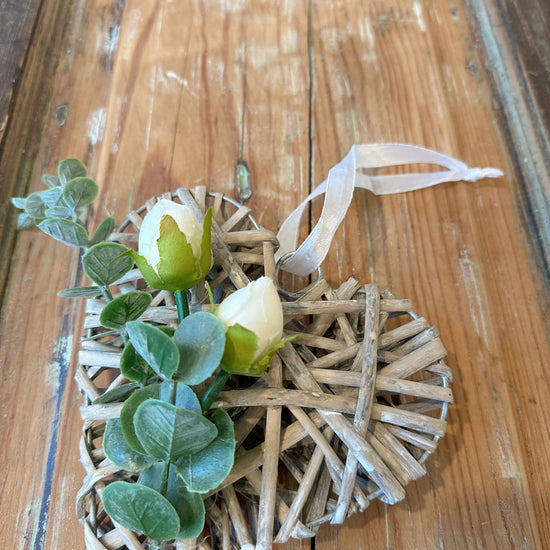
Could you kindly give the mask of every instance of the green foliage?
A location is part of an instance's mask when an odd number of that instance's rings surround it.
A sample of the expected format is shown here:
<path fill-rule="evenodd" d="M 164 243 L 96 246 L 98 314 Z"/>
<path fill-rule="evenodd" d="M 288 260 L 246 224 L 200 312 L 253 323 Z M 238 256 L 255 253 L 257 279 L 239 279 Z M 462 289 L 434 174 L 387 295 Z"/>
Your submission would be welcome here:
<path fill-rule="evenodd" d="M 88 237 L 85 228 L 81 225 L 73 221 L 61 218 L 47 218 L 38 223 L 38 226 L 42 231 L 55 239 L 69 246 L 76 247 L 87 247 L 88 243 Z"/>
<path fill-rule="evenodd" d="M 150 366 L 158 375 L 164 379 L 170 379 L 175 372 L 179 364 L 179 352 L 174 340 L 157 327 L 138 321 L 132 321 L 127 323 L 126 328 L 131 342 L 137 352 Z"/>
<path fill-rule="evenodd" d="M 62 195 L 65 204 L 74 211 L 91 203 L 97 196 L 99 189 L 96 182 L 86 177 L 78 177 L 69 181 L 64 185 Z"/>
<path fill-rule="evenodd" d="M 55 207 L 62 206 L 63 204 L 61 200 L 63 195 L 63 187 L 54 187 L 54 188 L 39 192 L 43 202 L 50 208 Z"/>
<path fill-rule="evenodd" d="M 89 248 L 82 258 L 82 265 L 85 273 L 92 281 L 101 286 L 107 286 L 115 282 L 133 268 L 133 259 L 123 255 L 128 249 L 123 245 L 116 243 L 100 243 Z"/>
<path fill-rule="evenodd" d="M 101 223 L 91 239 L 88 239 L 88 234 L 86 229 L 79 220 L 84 208 L 94 200 L 98 193 L 98 186 L 95 181 L 87 177 L 86 167 L 78 159 L 65 159 L 58 164 L 58 176 L 45 174 L 41 178 L 48 189 L 35 192 L 24 198 L 12 198 L 12 204 L 16 207 L 24 210 L 24 215 L 20 215 L 18 222 L 18 229 L 27 228 L 34 224 L 47 234 L 69 246 L 88 248 L 105 240 L 114 229 L 114 220 L 111 216 Z"/>
<path fill-rule="evenodd" d="M 75 287 L 61 290 L 57 293 L 59 297 L 73 298 L 77 298 L 81 297 L 86 298 L 92 298 L 97 297 L 102 295 L 102 291 L 100 287 L 96 286 L 90 286 L 88 287 Z"/>
<path fill-rule="evenodd" d="M 175 378 L 187 384 L 196 385 L 209 378 L 219 365 L 224 352 L 225 342 L 225 328 L 222 322 L 213 314 L 205 312 L 198 312 L 185 318 L 176 330 L 174 337 L 175 342 L 179 350 L 180 357 L 179 366 Z"/>
<path fill-rule="evenodd" d="M 148 468 L 154 463 L 154 459 L 137 452 L 129 446 L 124 437 L 121 427 L 119 419 L 110 419 L 107 423 L 104 435 L 103 446 L 107 458 L 117 467 L 130 472 L 139 472 Z"/>
<path fill-rule="evenodd" d="M 58 178 L 59 184 L 63 186 L 70 181 L 74 179 L 87 176 L 87 171 L 85 166 L 80 160 L 72 158 L 68 158 L 63 160 L 58 163 Z M 51 176 L 49 177 L 53 178 L 56 176 Z"/>
<path fill-rule="evenodd" d="M 136 434 L 147 455 L 166 461 L 174 461 L 183 456 L 198 452 L 210 443 L 217 435 L 217 427 L 202 415 L 185 409 L 181 409 L 164 401 L 153 399 L 148 399 L 139 405 L 134 416 L 134 425 Z"/>
<path fill-rule="evenodd" d="M 145 450 L 136 434 L 134 424 L 134 416 L 139 406 L 148 399 L 158 399 L 160 396 L 160 384 L 154 384 L 137 390 L 133 392 L 129 399 L 126 400 L 120 414 L 121 429 L 126 441 L 131 448 L 140 453 L 146 454 Z"/>
<path fill-rule="evenodd" d="M 57 186 L 60 186 L 61 184 L 58 177 L 54 175 L 45 174 L 43 175 L 42 176 L 42 180 L 47 187 L 49 188 L 53 188 Z"/>
<path fill-rule="evenodd" d="M 156 376 L 155 372 L 151 369 L 146 361 L 136 351 L 131 342 L 128 342 L 124 349 L 123 349 L 120 361 L 120 373 L 130 380 L 143 384 L 147 383 L 147 381 Z"/>
<path fill-rule="evenodd" d="M 47 207 L 45 203 L 42 198 L 42 192 L 35 192 L 30 195 L 25 199 L 24 204 L 24 209 L 27 214 L 32 218 L 41 219 L 45 217 L 45 211 Z"/>
<path fill-rule="evenodd" d="M 150 294 L 136 290 L 120 295 L 107 304 L 100 314 L 100 321 L 101 325 L 107 328 L 118 329 L 122 328 L 129 321 L 137 320 L 147 309 L 151 303 L 152 299 Z"/>
<path fill-rule="evenodd" d="M 180 532 L 180 522 L 178 513 L 166 498 L 153 489 L 140 484 L 117 481 L 107 486 L 103 492 L 103 500 L 104 508 L 111 518 L 128 528 L 143 533 L 154 540 L 173 540 Z"/>
<path fill-rule="evenodd" d="M 94 245 L 106 240 L 109 236 L 114 230 L 115 226 L 115 221 L 114 217 L 107 217 L 100 223 L 90 240 L 90 245 Z"/>
<path fill-rule="evenodd" d="M 205 493 L 216 488 L 230 472 L 234 462 L 235 441 L 233 423 L 227 412 L 219 409 L 212 413 L 211 420 L 218 430 L 218 434 L 211 443 L 199 452 L 178 459 L 176 463 L 176 470 L 191 492 Z"/>
<path fill-rule="evenodd" d="M 123 384 L 105 392 L 91 403 L 94 405 L 110 403 L 113 402 L 122 401 L 132 393 L 136 389 L 139 387 L 139 384 L 132 382 L 131 383 Z"/>
<path fill-rule="evenodd" d="M 180 320 L 179 328 L 159 327 L 137 321 L 152 303 L 151 293 L 135 290 L 112 298 L 109 287 L 131 270 L 136 262 L 151 288 L 175 291 L 187 290 L 204 279 L 211 267 L 211 242 L 212 208 L 204 216 L 200 257 L 195 257 L 191 246 L 171 216 L 161 218 L 161 235 L 157 242 L 161 260 L 154 268 L 135 252 L 118 243 L 106 241 L 115 229 L 114 217 L 104 218 L 91 235 L 85 225 L 86 208 L 98 196 L 99 186 L 88 176 L 86 168 L 79 160 L 70 158 L 58 163 L 57 175 L 42 176 L 46 189 L 12 200 L 13 206 L 23 211 L 18 218 L 18 227 L 25 228 L 36 224 L 42 232 L 71 247 L 83 248 L 82 268 L 95 285 L 63 289 L 58 294 L 63 297 L 105 298 L 107 302 L 100 315 L 100 323 L 109 330 L 100 335 L 120 334 L 125 344 L 120 358 L 120 373 L 130 381 L 104 393 L 94 401 L 94 405 L 123 402 L 120 418 L 107 421 L 103 438 L 104 454 L 116 467 L 126 471 L 140 473 L 139 484 L 116 481 L 107 485 L 102 496 L 106 513 L 116 522 L 155 540 L 190 539 L 197 537 L 203 530 L 205 511 L 201 494 L 210 491 L 220 484 L 232 468 L 235 448 L 233 424 L 228 414 L 221 410 L 203 412 L 199 398 L 191 387 L 204 382 L 213 375 L 223 359 L 241 365 L 250 363 L 257 346 L 256 336 L 240 326 L 228 332 L 234 343 L 226 346 L 226 331 L 222 322 L 213 315 L 213 294 L 206 286 L 211 302 L 211 313 L 199 312 Z"/>
<path fill-rule="evenodd" d="M 180 530 L 177 536 L 178 539 L 192 539 L 198 537 L 203 530 L 205 517 L 205 508 L 201 495 L 188 489 L 183 481 L 176 474 L 173 466 L 169 466 L 169 473 L 166 496 L 167 500 L 171 503 L 178 515 L 180 520 Z"/>

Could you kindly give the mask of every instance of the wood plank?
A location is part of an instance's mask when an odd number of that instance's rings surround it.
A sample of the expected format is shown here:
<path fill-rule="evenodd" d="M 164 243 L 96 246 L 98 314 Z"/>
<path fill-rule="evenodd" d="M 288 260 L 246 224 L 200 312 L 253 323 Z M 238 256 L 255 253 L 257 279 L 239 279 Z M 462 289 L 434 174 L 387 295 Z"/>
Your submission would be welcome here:
<path fill-rule="evenodd" d="M 30 0 L 16 1 L 12 0 L 3 2 L 0 6 L 0 143 L 8 122 L 10 107 L 13 103 L 13 96 L 24 68 L 25 55 L 32 37 L 33 28 L 39 6 L 38 0 Z"/>
<path fill-rule="evenodd" d="M 550 103 L 550 97 L 547 93 L 550 73 L 550 45 L 548 30 L 550 26 L 550 9 L 547 3 L 532 1 L 519 5 L 512 0 L 507 2 L 470 0 L 472 14 L 477 24 L 478 33 L 484 47 L 495 99 L 499 106 L 502 127 L 516 174 L 520 203 L 535 253 L 535 258 L 546 282 L 546 292 L 550 291 L 550 111 L 545 111 Z M 530 30 L 528 36 L 523 34 L 526 24 Z"/>
<path fill-rule="evenodd" d="M 71 16 L 71 9 L 53 0 L 44 0 L 39 10 L 37 1 L 24 0 L 20 2 L 3 3 L 0 7 L 0 60 L 6 67 L 0 67 L 1 82 L 0 87 L 0 248 L 4 253 L 0 256 L 0 304 L 2 299 L 14 244 L 17 213 L 10 203 L 10 197 L 25 195 L 29 188 L 34 161 L 39 149 L 43 124 L 52 90 L 53 80 L 63 42 L 66 26 Z"/>
<path fill-rule="evenodd" d="M 386 509 L 378 506 L 368 510 L 363 523 L 357 517 L 337 532 L 331 525 L 320 528 L 315 548 L 332 549 L 336 535 L 352 547 L 392 548 L 460 547 L 467 540 L 480 540 L 485 549 L 501 545 L 538 547 L 548 531 L 543 492 L 537 472 L 548 472 L 548 443 L 537 436 L 536 430 L 519 428 L 519 418 L 529 406 L 528 394 L 544 400 L 549 380 L 542 366 L 549 350 L 543 342 L 547 299 L 538 294 L 542 278 L 532 269 L 534 255 L 516 217 L 519 190 L 492 104 L 491 88 L 478 50 L 474 47 L 468 12 L 444 2 L 402 2 L 345 6 L 324 2 L 313 3 L 312 32 L 314 64 L 313 101 L 314 182 L 319 182 L 354 142 L 403 141 L 428 146 L 461 158 L 473 166 L 501 166 L 509 176 L 506 180 L 449 184 L 424 191 L 379 198 L 359 191 L 332 247 L 326 271 L 332 283 L 353 274 L 361 283 L 369 279 L 401 296 L 410 297 L 420 313 L 439 328 L 446 347 L 453 351 L 448 363 L 460 377 L 453 387 L 457 405 L 451 408 L 449 430 L 428 466 L 429 476 L 408 486 L 405 503 Z M 550 424 L 539 411 L 535 425 L 546 433 Z M 527 352 L 520 351 L 523 338 L 532 343 Z M 529 303 L 530 315 L 520 320 L 525 305 Z M 517 307 L 511 310 L 510 296 Z"/>
<path fill-rule="evenodd" d="M 505 170 L 505 179 L 469 183 L 459 182 L 400 196 L 374 197 L 360 190 L 324 266 L 333 285 L 353 274 L 363 283 L 372 281 L 403 298 L 411 298 L 419 312 L 440 331 L 455 378 L 447 435 L 426 465 L 429 475 L 406 486 L 406 500 L 391 508 L 377 502 L 338 528 L 326 524 L 319 531 L 315 548 L 464 548 L 478 543 L 485 548 L 544 548 L 550 544 L 546 489 L 550 475 L 550 428 L 547 410 L 549 346 L 544 328 L 549 319 L 547 296 L 521 209 L 521 190 L 515 176 L 514 155 L 521 155 L 495 105 L 491 77 L 484 68 L 483 48 L 474 40 L 473 17 L 464 6 L 444 1 L 328 2 L 265 4 L 240 2 L 75 0 L 68 35 L 54 35 L 63 52 L 58 66 L 36 62 L 24 77 L 54 86 L 51 100 L 35 86 L 16 98 L 22 138 L 7 140 L 0 163 L 0 188 L 6 197 L 14 193 L 12 173 L 22 191 L 32 174 L 31 190 L 39 189 L 38 175 L 67 155 L 84 159 L 101 186 L 100 200 L 90 215 L 94 224 L 108 212 L 121 217 L 153 194 L 200 183 L 237 197 L 237 173 L 249 172 L 252 194 L 248 204 L 264 227 L 273 230 L 354 143 L 373 141 L 407 141 L 436 148 L 478 166 L 494 165 Z M 11 268 L 1 317 L 2 347 L 0 405 L 5 421 L 0 432 L 1 495 L 0 502 L 0 537 L 7 548 L 82 548 L 82 532 L 74 517 L 74 501 L 83 473 L 76 456 L 80 434 L 79 401 L 68 360 L 73 329 L 83 319 L 76 303 L 55 297 L 56 290 L 75 284 L 79 277 L 77 254 L 35 232 L 18 234 L 13 252 L 1 246 Z M 54 3 L 44 1 L 42 37 L 52 38 Z M 309 549 L 309 540 L 283 546 Z M 34 125 L 45 104 L 45 125 Z M 533 173 L 524 173 L 524 185 L 533 183 Z"/>

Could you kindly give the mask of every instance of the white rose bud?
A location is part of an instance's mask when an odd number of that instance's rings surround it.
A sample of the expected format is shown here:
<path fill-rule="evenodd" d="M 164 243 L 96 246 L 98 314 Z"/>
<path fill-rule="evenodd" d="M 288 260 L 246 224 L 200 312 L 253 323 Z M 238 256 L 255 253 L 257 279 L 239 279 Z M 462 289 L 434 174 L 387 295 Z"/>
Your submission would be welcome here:
<path fill-rule="evenodd" d="M 283 329 L 283 315 L 281 302 L 273 281 L 267 277 L 262 277 L 231 294 L 221 303 L 216 312 L 217 317 L 222 321 L 228 330 L 226 337 L 226 352 L 222 361 L 223 368 L 232 373 L 260 374 L 254 365 L 281 341 Z M 253 333 L 257 339 L 257 346 L 252 350 L 247 334 Z M 268 367 L 264 365 L 263 370 Z"/>
<path fill-rule="evenodd" d="M 188 207 L 166 199 L 160 199 L 146 215 L 140 228 L 138 246 L 139 254 L 131 253 L 148 285 L 152 288 L 174 291 L 187 290 L 205 278 L 212 264 L 211 241 L 211 210 L 207 211 L 202 227 Z"/>

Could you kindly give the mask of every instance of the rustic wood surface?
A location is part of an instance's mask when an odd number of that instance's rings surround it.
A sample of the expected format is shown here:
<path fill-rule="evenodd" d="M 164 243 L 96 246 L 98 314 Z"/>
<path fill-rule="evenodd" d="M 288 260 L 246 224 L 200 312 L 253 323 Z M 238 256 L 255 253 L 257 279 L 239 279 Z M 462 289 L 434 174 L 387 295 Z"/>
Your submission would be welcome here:
<path fill-rule="evenodd" d="M 542 52 L 539 70 L 548 76 L 547 11 L 539 1 L 541 16 L 510 20 L 520 2 L 420 0 L 278 2 L 134 0 L 42 0 L 25 55 L 15 62 L 23 71 L 5 123 L 0 160 L 2 262 L 7 276 L 1 313 L 0 414 L 0 540 L 5 548 L 73 550 L 84 548 L 83 533 L 75 518 L 74 499 L 84 473 L 77 461 L 80 432 L 79 399 L 73 377 L 84 304 L 56 297 L 56 291 L 80 282 L 79 255 L 37 232 L 14 233 L 14 212 L 6 207 L 7 196 L 40 189 L 40 173 L 54 171 L 57 160 L 71 155 L 83 159 L 102 188 L 100 198 L 90 216 L 92 226 L 108 212 L 122 220 L 126 212 L 163 191 L 201 184 L 236 198 L 245 195 L 248 177 L 256 220 L 273 231 L 354 143 L 400 141 L 436 148 L 475 166 L 496 166 L 506 173 L 505 178 L 472 183 L 458 182 L 403 195 L 378 197 L 359 190 L 323 268 L 332 285 L 351 276 L 390 289 L 397 298 L 411 298 L 417 312 L 439 328 L 454 375 L 454 405 L 450 408 L 448 433 L 427 463 L 428 476 L 408 485 L 406 500 L 392 507 L 377 502 L 342 526 L 323 526 L 315 540 L 315 549 L 546 548 L 550 546 L 550 500 L 549 328 L 547 211 L 549 197 L 547 88 L 533 78 L 530 52 Z M 313 548 L 306 539 L 283 548 Z"/>

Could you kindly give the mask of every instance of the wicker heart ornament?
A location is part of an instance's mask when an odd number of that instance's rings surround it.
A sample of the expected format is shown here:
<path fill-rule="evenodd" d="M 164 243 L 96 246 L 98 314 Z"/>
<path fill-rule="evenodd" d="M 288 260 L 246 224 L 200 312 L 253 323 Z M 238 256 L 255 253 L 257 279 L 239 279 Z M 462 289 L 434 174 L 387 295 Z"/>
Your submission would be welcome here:
<path fill-rule="evenodd" d="M 405 485 L 427 473 L 424 464 L 445 432 L 447 409 L 452 400 L 450 368 L 442 361 L 447 354 L 436 329 L 412 311 L 411 301 L 398 299 L 370 284 L 363 288 L 352 278 L 333 290 L 321 276 L 297 295 L 282 292 L 285 334 L 297 336 L 277 353 L 269 370 L 260 377 L 232 376 L 213 406 L 225 409 L 233 419 L 237 444 L 234 467 L 220 487 L 205 496 L 208 533 L 195 541 L 166 543 L 165 548 L 270 548 L 272 543 L 314 536 L 323 522 L 342 523 L 348 515 L 364 510 L 374 498 L 392 504 L 405 498 Z M 111 521 L 102 504 L 102 490 L 113 480 L 136 481 L 138 475 L 118 470 L 104 455 L 102 441 L 106 420 L 119 416 L 122 404 L 92 405 L 94 399 L 127 381 L 118 370 L 123 343 L 118 335 L 107 334 L 98 321 L 104 299 L 88 299 L 84 329 L 86 338 L 82 343 L 76 379 L 85 400 L 81 410 L 84 428 L 79 450 L 86 475 L 77 498 L 78 519 L 84 524 L 87 549 L 141 549 L 147 544 L 143 537 Z M 208 278 L 216 299 L 264 275 L 278 279 L 274 253 L 278 245 L 275 235 L 257 224 L 248 208 L 200 186 L 191 192 L 185 189 L 163 195 L 203 213 L 212 205 L 215 221 L 212 232 L 214 263 Z M 159 326 L 177 326 L 177 317 L 173 293 L 152 290 L 152 303 L 141 319 Z M 129 215 L 111 239 L 130 245 L 135 244 L 143 216 L 155 204 L 155 197 Z M 130 271 L 112 287 L 122 293 L 146 287 L 139 270 Z M 192 294 L 192 309 L 206 308 L 207 294 L 195 289 Z"/>

